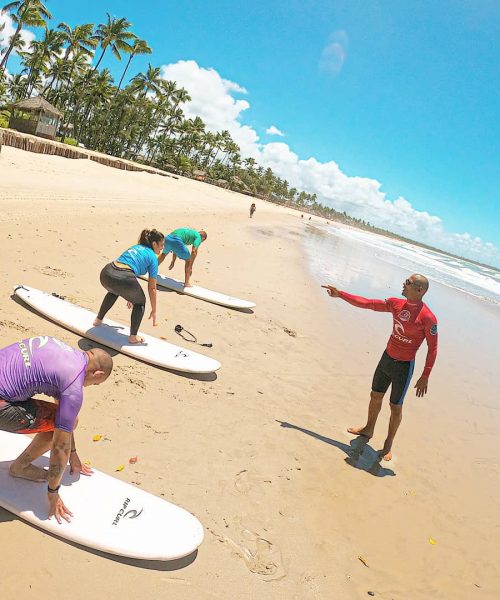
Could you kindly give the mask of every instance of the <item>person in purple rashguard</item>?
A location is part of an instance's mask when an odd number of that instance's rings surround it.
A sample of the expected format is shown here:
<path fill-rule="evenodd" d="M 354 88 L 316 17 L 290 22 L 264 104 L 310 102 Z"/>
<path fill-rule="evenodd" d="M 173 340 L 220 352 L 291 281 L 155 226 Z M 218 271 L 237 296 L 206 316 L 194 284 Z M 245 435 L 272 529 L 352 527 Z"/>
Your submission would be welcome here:
<path fill-rule="evenodd" d="M 96 348 L 86 351 L 78 350 L 55 338 L 48 336 L 36 336 L 19 341 L 0 350 L 0 430 L 21 434 L 36 434 L 31 443 L 11 465 L 10 475 L 36 482 L 48 482 L 48 518 L 54 516 L 60 524 L 62 519 L 70 521 L 72 514 L 64 504 L 58 493 L 65 468 L 69 460 L 71 472 L 78 472 L 84 475 L 92 475 L 92 470 L 81 462 L 78 456 L 73 432 L 77 424 L 77 417 L 83 401 L 83 387 L 102 384 L 109 376 L 113 367 L 112 358 L 106 351 Z M 48 471 L 31 463 L 50 449 L 50 457 Z M 44 394 L 53 398 L 56 402 L 49 402 L 31 397 L 37 394 Z"/>

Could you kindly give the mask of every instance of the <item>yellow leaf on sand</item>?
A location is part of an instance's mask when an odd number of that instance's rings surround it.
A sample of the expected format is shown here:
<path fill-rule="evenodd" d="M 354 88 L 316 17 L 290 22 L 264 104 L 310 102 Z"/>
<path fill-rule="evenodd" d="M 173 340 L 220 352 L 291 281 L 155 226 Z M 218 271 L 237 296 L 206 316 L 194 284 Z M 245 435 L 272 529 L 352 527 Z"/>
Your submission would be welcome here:
<path fill-rule="evenodd" d="M 431 545 L 435 545 L 437 544 L 436 540 L 431 537 L 429 538 L 429 542 Z"/>
<path fill-rule="evenodd" d="M 120 471 L 124 470 L 125 466 L 124 465 L 120 465 L 114 470 L 116 471 Z"/>
<path fill-rule="evenodd" d="M 90 460 L 86 460 L 85 462 L 84 460 L 84 464 L 88 465 L 89 466 L 91 465 L 91 461 Z"/>
<path fill-rule="evenodd" d="M 102 435 L 97 434 L 93 436 L 92 440 L 95 442 L 100 441 L 102 439 Z"/>
<path fill-rule="evenodd" d="M 364 566 L 369 568 L 369 566 L 367 562 L 362 556 L 357 556 L 358 560 L 364 564 Z"/>

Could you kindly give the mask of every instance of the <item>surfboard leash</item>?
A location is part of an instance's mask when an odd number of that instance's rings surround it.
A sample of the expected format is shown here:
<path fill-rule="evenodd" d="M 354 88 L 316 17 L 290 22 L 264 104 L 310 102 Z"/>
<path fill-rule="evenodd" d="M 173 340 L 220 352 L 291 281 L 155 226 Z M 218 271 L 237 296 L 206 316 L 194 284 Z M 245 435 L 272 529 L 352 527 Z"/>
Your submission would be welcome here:
<path fill-rule="evenodd" d="M 202 343 L 198 342 L 196 336 L 187 330 L 181 325 L 177 324 L 174 329 L 176 333 L 186 341 L 189 342 L 196 343 L 201 346 L 206 347 L 211 347 L 214 345 L 211 343 Z"/>

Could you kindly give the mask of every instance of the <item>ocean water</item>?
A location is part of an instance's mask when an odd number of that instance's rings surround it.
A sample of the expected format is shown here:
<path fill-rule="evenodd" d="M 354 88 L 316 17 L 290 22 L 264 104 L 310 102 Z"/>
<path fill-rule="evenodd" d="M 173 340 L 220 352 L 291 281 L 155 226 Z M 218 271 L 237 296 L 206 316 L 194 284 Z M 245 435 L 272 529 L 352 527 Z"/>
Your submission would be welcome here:
<path fill-rule="evenodd" d="M 462 259 L 369 232 L 333 225 L 321 224 L 317 225 L 306 225 L 305 248 L 313 275 L 319 280 L 362 295 L 365 289 L 384 295 L 399 295 L 405 276 L 417 272 L 426 275 L 431 283 L 435 282 L 473 297 L 487 304 L 500 314 L 500 271 L 493 268 L 483 267 Z"/>

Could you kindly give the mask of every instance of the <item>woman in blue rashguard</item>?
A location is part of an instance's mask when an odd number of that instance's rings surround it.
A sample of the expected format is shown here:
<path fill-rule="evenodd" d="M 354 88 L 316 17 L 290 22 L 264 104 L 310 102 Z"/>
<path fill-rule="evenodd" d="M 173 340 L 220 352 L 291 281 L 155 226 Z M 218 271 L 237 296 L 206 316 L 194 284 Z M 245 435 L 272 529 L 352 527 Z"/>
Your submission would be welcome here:
<path fill-rule="evenodd" d="M 158 272 L 158 255 L 162 252 L 164 244 L 164 235 L 155 229 L 150 230 L 146 229 L 141 232 L 138 243 L 127 250 L 116 260 L 103 267 L 100 276 L 101 283 L 108 292 L 105 296 L 98 314 L 94 322 L 95 327 L 101 324 L 104 317 L 114 304 L 120 295 L 132 305 L 130 333 L 128 340 L 131 344 L 141 343 L 145 340 L 137 335 L 145 311 L 146 297 L 137 279 L 138 276 L 149 274 L 148 291 L 151 304 L 151 313 L 149 318 L 153 320 L 153 326 L 157 326 L 156 317 L 156 310 L 157 296 L 156 283 Z"/>

